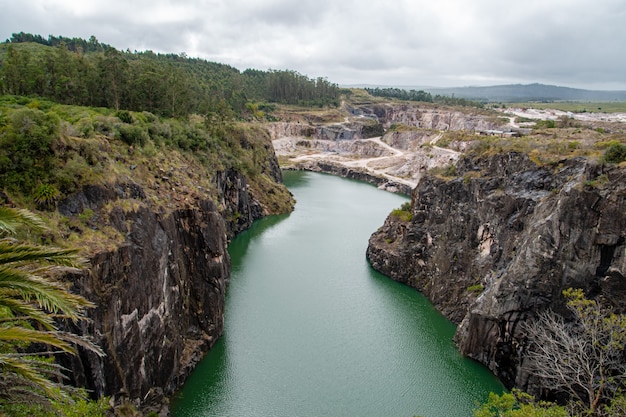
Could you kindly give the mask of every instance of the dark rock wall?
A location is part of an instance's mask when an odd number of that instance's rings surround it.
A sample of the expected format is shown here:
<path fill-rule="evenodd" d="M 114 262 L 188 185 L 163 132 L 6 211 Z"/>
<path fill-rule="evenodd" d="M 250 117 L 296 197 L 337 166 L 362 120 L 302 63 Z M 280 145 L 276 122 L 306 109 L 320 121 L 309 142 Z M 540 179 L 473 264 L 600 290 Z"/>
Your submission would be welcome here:
<path fill-rule="evenodd" d="M 222 214 L 227 224 L 227 229 L 228 233 L 231 238 L 238 233 L 248 228 L 254 220 L 261 218 L 264 214 L 264 210 L 262 206 L 249 192 L 246 177 L 241 175 L 233 170 L 217 173 L 216 178 L 218 193 L 221 197 L 220 203 L 225 209 Z"/>
<path fill-rule="evenodd" d="M 449 181 L 426 175 L 413 192 L 413 220 L 405 224 L 390 216 L 383 227 L 371 237 L 367 255 L 376 269 L 423 292 L 444 314 L 459 325 L 455 339 L 463 353 L 485 364 L 509 387 L 534 388 L 523 368 L 525 343 L 520 324 L 542 309 L 551 308 L 564 312 L 561 290 L 571 287 L 584 288 L 591 297 L 599 295 L 624 311 L 626 262 L 624 239 L 626 235 L 626 172 L 622 169 L 591 165 L 582 160 L 568 160 L 556 166 L 538 167 L 523 154 L 509 153 L 481 159 L 461 159 L 457 167 L 459 178 Z"/>
<path fill-rule="evenodd" d="M 74 288 L 97 306 L 87 312 L 90 320 L 75 331 L 93 336 L 106 353 L 104 359 L 82 350 L 78 356 L 61 359 L 63 364 L 70 369 L 73 382 L 92 390 L 94 394 L 112 396 L 115 403 L 129 402 L 145 412 L 167 410 L 167 398 L 179 388 L 196 364 L 223 332 L 225 291 L 230 272 L 230 260 L 226 249 L 231 237 L 250 226 L 253 221 L 271 212 L 251 189 L 245 176 L 234 170 L 214 173 L 216 191 L 196 195 L 190 202 L 172 210 L 153 205 L 142 186 L 130 180 L 124 183 L 88 186 L 59 204 L 59 211 L 66 216 L 78 216 L 87 209 L 94 211 L 93 228 L 110 227 L 120 232 L 123 242 L 114 250 L 102 251 L 91 256 L 89 270 L 69 276 Z M 283 176 L 272 151 L 260 172 L 269 179 L 269 193 L 274 193 Z M 289 192 L 281 192 L 281 198 L 291 199 Z"/>
<path fill-rule="evenodd" d="M 112 395 L 133 400 L 142 399 L 149 393 L 154 395 L 171 394 L 179 387 L 195 364 L 220 336 L 223 329 L 224 295 L 229 272 L 229 259 L 226 249 L 226 230 L 221 216 L 212 202 L 202 200 L 196 208 L 181 209 L 164 216 L 144 208 L 128 213 L 118 210 L 111 213 L 111 222 L 120 228 L 127 227 L 127 242 L 116 251 L 99 253 L 91 259 L 92 269 L 81 276 L 73 278 L 75 287 L 98 307 L 88 312 L 92 321 L 85 331 L 94 335 L 107 354 L 102 360 L 90 355 L 82 355 L 80 361 L 73 364 L 76 382 L 93 390 L 98 394 Z"/>

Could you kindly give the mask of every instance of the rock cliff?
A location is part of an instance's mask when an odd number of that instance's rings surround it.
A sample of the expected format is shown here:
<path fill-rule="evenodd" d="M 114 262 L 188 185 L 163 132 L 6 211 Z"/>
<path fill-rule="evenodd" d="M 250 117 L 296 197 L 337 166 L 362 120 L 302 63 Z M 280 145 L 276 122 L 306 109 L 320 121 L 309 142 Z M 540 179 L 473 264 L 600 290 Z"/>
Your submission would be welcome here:
<path fill-rule="evenodd" d="M 320 171 L 353 178 L 359 177 L 389 190 L 404 192 L 415 187 L 423 172 L 430 168 L 448 165 L 455 162 L 459 153 L 467 150 L 472 141 L 466 139 L 479 131 L 495 129 L 508 122 L 497 113 L 469 108 L 455 108 L 415 102 L 383 102 L 379 103 L 343 104 L 341 116 L 335 115 L 332 121 L 301 117 L 295 121 L 269 123 L 268 127 L 277 154 L 283 158 L 283 166 L 298 169 Z"/>
<path fill-rule="evenodd" d="M 327 123 L 322 123 L 310 120 L 268 123 L 267 127 L 273 140 L 288 137 L 305 137 L 313 139 L 331 141 L 363 139 L 383 135 L 385 131 L 394 125 L 402 125 L 432 131 L 477 131 L 495 129 L 503 125 L 506 121 L 489 113 L 480 111 L 476 109 L 466 109 L 462 110 L 441 106 L 426 105 L 422 103 L 387 103 L 374 105 L 358 105 L 346 108 L 348 116 L 341 122 Z M 425 134 L 420 132 L 420 137 Z"/>
<path fill-rule="evenodd" d="M 253 221 L 263 216 L 292 209 L 294 200 L 282 184 L 282 175 L 267 136 L 253 145 L 256 165 L 246 174 L 234 168 L 213 172 L 185 159 L 172 162 L 174 155 L 161 161 L 132 167 L 133 176 L 118 175 L 113 182 L 88 185 L 59 203 L 58 209 L 89 251 L 90 268 L 68 277 L 74 288 L 97 306 L 88 312 L 91 321 L 76 331 L 93 336 L 106 353 L 104 359 L 83 351 L 78 357 L 64 358 L 64 365 L 70 369 L 74 383 L 92 390 L 95 394 L 111 396 L 115 404 L 129 403 L 144 411 L 167 412 L 167 400 L 182 384 L 195 365 L 222 334 L 224 317 L 224 297 L 230 271 L 227 244 L 232 236 L 250 226 Z M 110 243 L 106 245 L 88 245 L 86 236 L 93 234 Z"/>
<path fill-rule="evenodd" d="M 462 111 L 457 108 L 442 106 L 424 105 L 424 103 L 384 103 L 386 104 L 364 105 L 356 106 L 349 109 L 353 115 L 370 119 L 380 122 L 386 129 L 395 123 L 424 129 L 464 131 L 484 130 L 493 129 L 503 122 L 492 116 L 477 110 L 466 109 Z"/>
<path fill-rule="evenodd" d="M 366 254 L 374 268 L 423 292 L 446 316 L 459 325 L 455 338 L 461 352 L 485 364 L 509 387 L 514 386 L 533 391 L 538 388 L 523 368 L 526 345 L 521 324 L 546 307 L 564 312 L 561 290 L 571 287 L 584 288 L 591 297 L 601 296 L 622 312 L 626 307 L 626 258 L 625 254 L 626 222 L 626 172 L 624 168 L 598 165 L 583 159 L 564 160 L 556 164 L 538 166 L 524 154 L 509 152 L 490 156 L 461 158 L 457 164 L 457 177 L 453 179 L 425 175 L 412 194 L 412 219 L 409 223 L 391 215 L 370 240 Z"/>
<path fill-rule="evenodd" d="M 383 133 L 382 126 L 376 123 L 368 123 L 348 122 L 329 124 L 307 124 L 299 122 L 277 122 L 266 125 L 273 140 L 285 137 L 306 137 L 315 139 L 328 141 L 351 140 L 360 139 L 373 136 L 380 135 Z M 376 126 L 379 126 L 377 130 Z"/>
<path fill-rule="evenodd" d="M 115 396 L 115 401 L 129 400 L 137 406 L 158 406 L 164 395 L 171 395 L 182 383 L 195 364 L 220 336 L 223 329 L 224 297 L 229 270 L 225 224 L 214 203 L 204 200 L 194 207 L 177 210 L 165 215 L 142 207 L 135 211 L 126 212 L 116 208 L 110 215 L 111 224 L 126 232 L 126 240 L 114 251 L 96 253 L 91 259 L 91 270 L 73 278 L 75 289 L 97 305 L 89 314 L 92 323 L 83 331 L 93 335 L 106 352 L 107 357 L 99 358 L 92 355 L 83 355 L 71 364 L 76 383 L 93 390 L 98 394 Z"/>

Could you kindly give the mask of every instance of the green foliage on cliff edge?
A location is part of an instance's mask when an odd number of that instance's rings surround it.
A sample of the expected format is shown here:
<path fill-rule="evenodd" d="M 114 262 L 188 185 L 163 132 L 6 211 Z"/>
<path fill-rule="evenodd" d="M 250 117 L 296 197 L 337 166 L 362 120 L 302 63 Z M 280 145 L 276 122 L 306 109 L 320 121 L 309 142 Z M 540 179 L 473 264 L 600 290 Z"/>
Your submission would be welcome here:
<path fill-rule="evenodd" d="M 626 160 L 626 145 L 619 143 L 614 143 L 605 151 L 604 156 L 604 161 L 608 163 L 620 163 Z"/>
<path fill-rule="evenodd" d="M 551 403 L 543 402 L 536 402 L 533 397 L 518 390 L 515 390 L 511 393 L 505 393 L 501 395 L 490 393 L 488 401 L 474 411 L 474 417 L 570 417 L 569 412 L 563 407 Z"/>
<path fill-rule="evenodd" d="M 7 404 L 2 408 L 6 416 L 15 417 L 56 417 L 60 416 L 67 417 L 104 417 L 111 416 L 111 409 L 107 397 L 103 397 L 97 400 L 88 400 L 86 392 L 80 391 L 69 400 L 65 401 L 54 401 L 49 405 L 45 406 L 36 404 Z"/>
<path fill-rule="evenodd" d="M 0 96 L 0 188 L 12 202 L 20 206 L 47 211 L 50 218 L 62 229 L 80 230 L 82 237 L 95 242 L 119 240 L 115 233 L 92 222 L 85 224 L 77 219 L 65 219 L 54 214 L 57 204 L 86 185 L 127 183 L 138 184 L 147 195 L 143 201 L 110 203 L 126 205 L 124 211 L 133 210 L 142 205 L 153 205 L 165 211 L 192 204 L 198 199 L 213 199 L 220 208 L 220 202 L 214 176 L 219 172 L 234 171 L 246 177 L 248 185 L 269 214 L 286 212 L 292 209 L 293 201 L 285 187 L 274 180 L 278 166 L 272 166 L 273 152 L 268 133 L 257 124 L 235 121 L 227 111 L 181 118 L 163 118 L 148 112 L 116 111 L 112 109 L 65 105 L 42 99 L 17 96 Z M 62 238 L 71 240 L 71 233 L 67 232 Z M 112 210 L 109 203 L 105 210 Z"/>
<path fill-rule="evenodd" d="M 405 222 L 410 222 L 412 219 L 412 211 L 411 204 L 410 202 L 406 202 L 401 205 L 401 207 L 396 209 L 392 210 L 391 215 Z"/>

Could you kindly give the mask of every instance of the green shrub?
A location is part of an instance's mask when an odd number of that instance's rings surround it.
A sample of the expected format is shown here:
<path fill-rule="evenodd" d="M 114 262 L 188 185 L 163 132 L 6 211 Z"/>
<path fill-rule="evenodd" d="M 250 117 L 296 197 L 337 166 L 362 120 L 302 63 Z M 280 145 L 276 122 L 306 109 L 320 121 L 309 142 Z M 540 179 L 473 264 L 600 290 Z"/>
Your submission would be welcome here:
<path fill-rule="evenodd" d="M 474 417 L 571 417 L 566 408 L 547 402 L 538 402 L 531 396 L 518 390 L 513 390 L 513 393 L 504 393 L 500 395 L 490 392 L 488 402 L 482 405 L 474 411 Z"/>
<path fill-rule="evenodd" d="M 54 162 L 54 153 L 52 149 L 52 144 L 59 136 L 60 120 L 55 113 L 45 113 L 39 110 L 27 108 L 21 108 L 11 114 L 7 125 L 0 136 L 0 183 L 10 191 L 18 191 L 29 193 L 34 189 L 39 182 L 47 182 L 55 169 Z"/>
<path fill-rule="evenodd" d="M 48 184 L 40 184 L 34 189 L 33 194 L 33 199 L 39 208 L 44 209 L 50 209 L 55 207 L 57 201 L 60 195 L 59 191 L 55 186 Z"/>
<path fill-rule="evenodd" d="M 89 117 L 84 117 L 77 121 L 75 125 L 74 125 L 80 136 L 84 138 L 89 138 L 93 136 L 94 130 L 93 120 Z"/>
<path fill-rule="evenodd" d="M 476 284 L 468 287 L 467 290 L 468 292 L 478 294 L 482 293 L 484 289 L 484 286 L 481 284 Z"/>
<path fill-rule="evenodd" d="M 134 125 L 125 124 L 118 126 L 118 130 L 119 138 L 125 143 L 132 146 L 143 146 L 148 138 L 148 135 L 140 126 Z"/>
<path fill-rule="evenodd" d="M 626 145 L 620 143 L 616 143 L 611 145 L 605 152 L 603 158 L 605 162 L 610 163 L 620 163 L 626 160 Z"/>
<path fill-rule="evenodd" d="M 401 205 L 401 207 L 392 211 L 391 215 L 401 220 L 406 222 L 410 222 L 412 219 L 411 203 L 410 202 L 406 202 Z"/>
<path fill-rule="evenodd" d="M 129 124 L 132 124 L 134 120 L 133 121 L 133 116 L 126 110 L 120 110 L 115 113 L 115 116 L 119 118 L 122 122 Z"/>
<path fill-rule="evenodd" d="M 536 123 L 535 128 L 538 129 L 545 128 L 549 129 L 556 128 L 556 121 L 552 120 L 537 120 Z"/>
<path fill-rule="evenodd" d="M 605 150 L 612 146 L 621 144 L 621 142 L 617 140 L 610 140 L 606 141 L 601 141 L 597 142 L 594 144 L 594 148 L 599 149 L 605 149 Z"/>
<path fill-rule="evenodd" d="M 141 114 L 142 118 L 148 123 L 152 123 L 158 120 L 157 116 L 147 111 L 143 111 Z"/>
<path fill-rule="evenodd" d="M 108 137 L 112 137 L 114 135 L 115 131 L 116 120 L 113 118 L 105 116 L 97 116 L 93 122 L 93 127 L 96 133 L 99 133 Z"/>

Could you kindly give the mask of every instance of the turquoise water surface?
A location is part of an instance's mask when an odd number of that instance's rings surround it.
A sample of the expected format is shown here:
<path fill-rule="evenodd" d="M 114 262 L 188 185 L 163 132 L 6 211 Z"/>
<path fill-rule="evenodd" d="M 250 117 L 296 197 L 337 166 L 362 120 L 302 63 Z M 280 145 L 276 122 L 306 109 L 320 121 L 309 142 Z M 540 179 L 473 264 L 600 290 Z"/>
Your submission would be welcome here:
<path fill-rule="evenodd" d="M 194 371 L 172 404 L 172 417 L 211 416 L 378 416 L 470 417 L 476 402 L 486 400 L 490 391 L 502 392 L 500 382 L 483 367 L 459 354 L 452 342 L 455 326 L 438 313 L 420 293 L 383 276 L 372 269 L 365 258 L 368 238 L 383 222 L 389 212 L 408 200 L 404 197 L 382 191 L 370 185 L 327 175 L 305 172 L 285 172 L 285 183 L 297 200 L 296 210 L 288 215 L 270 217 L 256 222 L 252 228 L 236 237 L 229 246 L 232 263 L 232 274 L 226 301 L 225 334 Z"/>

